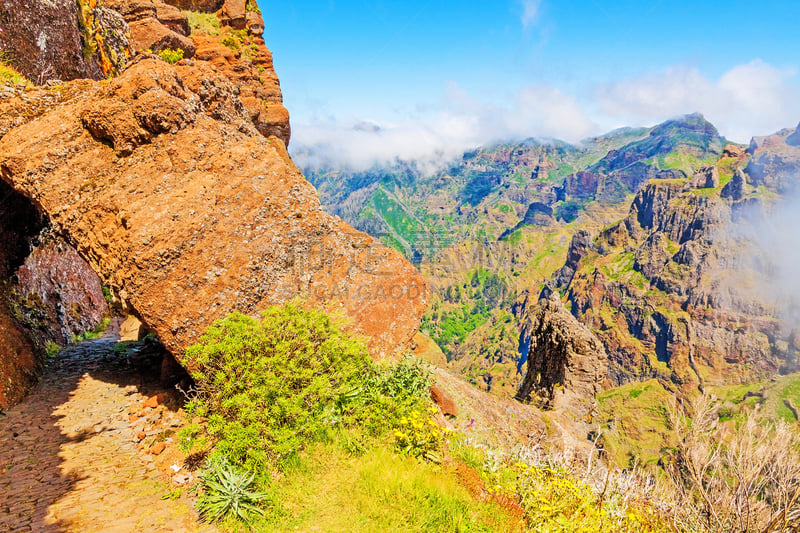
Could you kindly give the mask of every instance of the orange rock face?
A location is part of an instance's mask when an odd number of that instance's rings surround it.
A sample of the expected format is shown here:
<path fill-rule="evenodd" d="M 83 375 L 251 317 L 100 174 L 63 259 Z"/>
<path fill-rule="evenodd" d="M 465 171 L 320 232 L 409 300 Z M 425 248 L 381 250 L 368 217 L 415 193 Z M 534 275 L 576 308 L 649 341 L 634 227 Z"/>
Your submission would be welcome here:
<path fill-rule="evenodd" d="M 211 322 L 235 310 L 253 314 L 266 307 L 300 297 L 314 304 L 339 308 L 352 319 L 352 329 L 369 337 L 369 345 L 375 357 L 391 357 L 409 345 L 427 303 L 428 289 L 420 274 L 401 255 L 321 211 L 316 192 L 291 162 L 281 139 L 271 136 L 268 140 L 257 130 L 234 85 L 207 61 L 185 61 L 173 66 L 151 56 L 134 62 L 120 77 L 104 84 L 76 82 L 68 87 L 72 99 L 52 108 L 41 106 L 39 116 L 12 127 L 0 140 L 0 172 L 4 181 L 33 201 L 99 274 L 106 285 L 122 297 L 146 324 L 178 358 Z M 47 97 L 46 89 L 6 102 L 4 110 L 31 109 L 30 101 Z"/>

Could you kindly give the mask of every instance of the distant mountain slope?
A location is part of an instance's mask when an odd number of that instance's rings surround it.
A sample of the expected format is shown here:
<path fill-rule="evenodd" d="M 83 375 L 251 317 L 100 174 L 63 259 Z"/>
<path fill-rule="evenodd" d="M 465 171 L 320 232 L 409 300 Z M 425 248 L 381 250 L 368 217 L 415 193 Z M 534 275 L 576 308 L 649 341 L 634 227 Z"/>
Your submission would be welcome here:
<path fill-rule="evenodd" d="M 304 169 L 326 209 L 396 248 L 415 261 L 436 292 L 423 322 L 423 330 L 443 349 L 451 367 L 484 389 L 512 395 L 521 381 L 518 342 L 527 300 L 534 303 L 545 286 L 565 292 L 575 315 L 598 332 L 610 356 L 609 385 L 657 377 L 696 387 L 703 373 L 712 381 L 726 373 L 739 379 L 776 370 L 786 358 L 775 354 L 779 340 L 775 314 L 767 305 L 751 309 L 745 328 L 732 326 L 745 315 L 714 315 L 715 326 L 707 330 L 697 323 L 698 334 L 713 338 L 691 355 L 699 370 L 692 370 L 688 356 L 684 321 L 723 301 L 735 311 L 745 296 L 732 296 L 719 279 L 743 244 L 718 251 L 723 242 L 714 232 L 729 225 L 744 206 L 772 190 L 776 195 L 785 189 L 790 169 L 791 130 L 783 131 L 781 139 L 760 139 L 745 153 L 744 148 L 729 144 L 701 114 L 681 116 L 650 128 L 625 128 L 573 145 L 557 141 L 528 140 L 472 150 L 429 177 L 407 162 L 359 173 L 327 169 Z M 752 354 L 736 359 L 730 352 Z"/>
<path fill-rule="evenodd" d="M 766 378 L 780 372 L 797 371 L 800 352 L 794 321 L 786 320 L 796 302 L 791 302 L 789 288 L 774 286 L 782 280 L 773 278 L 773 259 L 760 248 L 761 235 L 767 227 L 766 222 L 790 197 L 785 194 L 796 189 L 800 172 L 800 149 L 786 143 L 790 129 L 752 144 L 746 152 L 729 148 L 713 165 L 700 170 L 690 178 L 648 181 L 633 201 L 628 217 L 604 230 L 588 246 L 584 238 L 574 242 L 571 256 L 579 256 L 553 284 L 566 292 L 574 314 L 598 332 L 612 360 L 611 378 L 616 384 L 653 377 L 663 378 L 686 389 Z"/>

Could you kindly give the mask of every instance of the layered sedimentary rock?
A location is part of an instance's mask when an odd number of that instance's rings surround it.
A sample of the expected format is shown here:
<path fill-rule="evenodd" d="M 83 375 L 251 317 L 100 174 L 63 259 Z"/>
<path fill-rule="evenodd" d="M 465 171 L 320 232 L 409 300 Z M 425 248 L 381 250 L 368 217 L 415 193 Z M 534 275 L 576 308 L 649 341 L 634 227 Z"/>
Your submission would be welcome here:
<path fill-rule="evenodd" d="M 568 410 L 578 417 L 590 417 L 595 403 L 595 398 L 607 376 L 607 356 L 601 342 L 565 308 L 559 296 L 555 293 L 546 299 L 542 299 L 536 307 L 529 309 L 523 324 L 520 345 L 527 362 L 527 369 L 517 395 L 518 399 L 525 400 L 533 394 L 543 406 Z"/>

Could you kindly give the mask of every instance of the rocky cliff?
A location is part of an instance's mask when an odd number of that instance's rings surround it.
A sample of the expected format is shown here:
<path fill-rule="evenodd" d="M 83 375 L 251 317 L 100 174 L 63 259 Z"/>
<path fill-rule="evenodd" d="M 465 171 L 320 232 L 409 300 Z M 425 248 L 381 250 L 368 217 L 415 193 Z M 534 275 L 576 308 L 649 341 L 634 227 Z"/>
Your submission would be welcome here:
<path fill-rule="evenodd" d="M 293 164 L 286 150 L 290 129 L 269 53 L 260 37 L 264 24 L 253 3 L 225 1 L 206 33 L 189 33 L 195 56 L 170 65 L 161 58 L 136 48 L 145 42 L 134 30 L 137 21 L 157 22 L 173 33 L 185 28 L 173 10 L 164 10 L 161 1 L 107 2 L 126 18 L 136 54 L 119 76 L 105 83 L 79 80 L 13 93 L 0 102 L 0 173 L 3 181 L 24 197 L 87 262 L 115 296 L 120 297 L 173 354 L 180 355 L 212 321 L 234 310 L 249 313 L 299 297 L 315 304 L 342 311 L 351 321 L 351 328 L 366 337 L 375 357 L 392 357 L 409 346 L 427 302 L 427 285 L 415 269 L 398 253 L 384 247 L 321 210 L 315 191 Z"/>
<path fill-rule="evenodd" d="M 577 321 L 564 306 L 559 296 L 555 293 L 528 309 L 524 318 L 520 339 L 520 347 L 527 369 L 516 397 L 521 400 L 531 398 L 542 406 L 568 411 L 578 419 L 590 421 L 596 404 L 596 398 L 607 375 L 607 356 L 601 343 L 586 326 Z"/>
<path fill-rule="evenodd" d="M 786 192 L 794 189 L 799 168 L 798 150 L 785 142 L 790 130 L 753 142 L 748 152 L 730 145 L 713 165 L 701 167 L 691 178 L 650 180 L 634 199 L 628 217 L 602 231 L 590 245 L 576 237 L 567 256 L 571 259 L 562 271 L 575 275 L 555 277 L 555 284 L 566 290 L 572 313 L 597 333 L 610 357 L 609 376 L 617 384 L 658 376 L 687 390 L 733 382 L 762 379 L 781 371 L 791 371 L 797 367 L 795 324 L 784 320 L 783 311 L 761 280 L 769 277 L 769 268 L 757 255 L 759 224 Z"/>

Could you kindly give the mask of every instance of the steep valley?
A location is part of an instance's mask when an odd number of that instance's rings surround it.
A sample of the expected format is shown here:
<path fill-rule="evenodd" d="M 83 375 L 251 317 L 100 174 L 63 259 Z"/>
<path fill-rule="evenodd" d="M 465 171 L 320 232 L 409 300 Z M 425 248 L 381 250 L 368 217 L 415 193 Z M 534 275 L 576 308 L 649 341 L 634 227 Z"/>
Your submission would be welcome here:
<path fill-rule="evenodd" d="M 763 235 L 775 213 L 791 208 L 800 167 L 800 154 L 793 139 L 799 134 L 790 128 L 742 147 L 725 141 L 701 115 L 687 115 L 645 130 L 622 130 L 572 146 L 555 141 L 530 141 L 475 150 L 427 177 L 408 164 L 362 172 L 305 169 L 307 176 L 317 185 L 323 206 L 399 250 L 416 263 L 435 291 L 421 329 L 438 345 L 446 358 L 445 366 L 484 390 L 507 397 L 516 395 L 524 379 L 523 326 L 543 295 L 560 294 L 575 317 L 596 334 L 610 358 L 604 386 L 609 391 L 629 383 L 654 383 L 665 395 L 681 397 L 726 386 L 753 383 L 798 371 L 794 293 L 776 291 L 775 250 L 764 251 Z M 610 432 L 616 416 L 605 414 L 604 431 Z"/>

